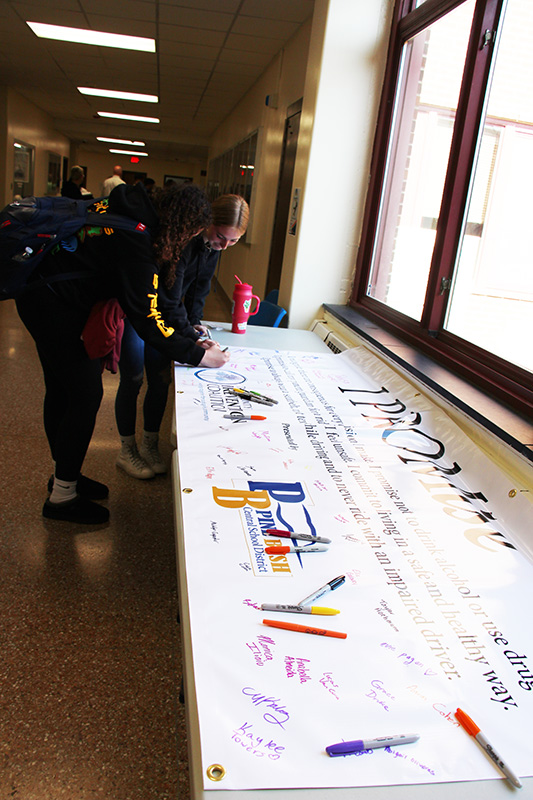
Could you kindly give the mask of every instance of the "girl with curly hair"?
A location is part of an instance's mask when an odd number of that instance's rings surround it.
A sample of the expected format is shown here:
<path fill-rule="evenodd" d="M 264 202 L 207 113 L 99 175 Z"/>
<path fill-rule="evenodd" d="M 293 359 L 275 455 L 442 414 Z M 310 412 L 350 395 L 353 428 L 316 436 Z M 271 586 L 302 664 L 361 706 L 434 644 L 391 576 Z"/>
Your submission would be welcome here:
<path fill-rule="evenodd" d="M 119 364 L 120 380 L 115 403 L 115 416 L 121 445 L 116 464 L 130 476 L 139 479 L 148 479 L 165 472 L 167 467 L 158 449 L 159 433 L 166 406 L 171 375 L 169 359 L 163 353 L 141 339 L 131 324 L 126 319 Z M 208 330 L 200 324 L 205 302 L 220 252 L 237 243 L 248 227 L 249 207 L 240 195 L 229 194 L 216 198 L 211 207 L 212 219 L 207 220 L 202 231 L 189 242 L 182 252 L 180 262 L 172 261 L 171 277 L 166 276 L 159 293 L 160 308 L 164 308 L 164 317 L 186 337 L 196 340 Z M 147 387 L 143 404 L 143 430 L 141 444 L 137 447 L 136 437 L 137 407 L 138 396 L 144 379 L 146 373 Z"/>
<path fill-rule="evenodd" d="M 176 266 L 185 247 L 198 232 L 209 224 L 211 220 L 211 208 L 206 196 L 201 188 L 192 184 L 181 186 L 172 183 L 164 189 L 155 189 L 152 193 L 150 199 L 156 211 L 159 221 L 157 238 L 154 244 L 154 251 L 159 264 L 162 268 L 164 281 L 169 290 L 174 284 Z"/>
<path fill-rule="evenodd" d="M 160 192 L 151 201 L 142 185 L 119 184 L 105 200 L 95 202 L 95 210 L 102 214 L 102 226 L 86 226 L 66 242 L 62 242 L 39 264 L 25 292 L 16 300 L 19 316 L 35 341 L 45 379 L 44 425 L 54 464 L 54 473 L 49 483 L 50 496 L 43 506 L 43 516 L 53 519 L 92 524 L 105 523 L 109 517 L 108 509 L 93 501 L 106 499 L 108 487 L 81 474 L 81 469 L 92 435 L 103 393 L 101 359 L 89 357 L 82 336 L 92 309 L 100 302 L 115 298 L 140 338 L 171 361 L 218 368 L 227 362 L 228 357 L 214 341 L 197 343 L 196 338 L 187 336 L 167 322 L 159 295 L 165 280 L 171 283 L 177 260 L 188 242 L 211 221 L 210 205 L 203 191 L 196 186 L 170 187 Z M 126 215 L 138 222 L 134 231 L 121 230 L 106 226 L 104 216 L 108 213 Z"/>

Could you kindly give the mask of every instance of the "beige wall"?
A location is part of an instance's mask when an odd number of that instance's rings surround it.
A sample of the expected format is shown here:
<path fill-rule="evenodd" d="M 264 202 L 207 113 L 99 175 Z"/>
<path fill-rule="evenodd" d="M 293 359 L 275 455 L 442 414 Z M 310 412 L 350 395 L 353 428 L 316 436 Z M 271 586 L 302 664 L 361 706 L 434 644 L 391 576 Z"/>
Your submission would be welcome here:
<path fill-rule="evenodd" d="M 290 327 L 307 328 L 319 314 L 322 303 L 345 304 L 351 291 L 369 177 L 370 162 L 386 58 L 393 0 L 316 0 L 299 142 L 293 185 L 301 190 L 297 236 L 287 236 L 280 290 L 280 303 L 288 310 Z"/>
<path fill-rule="evenodd" d="M 4 105 L 6 116 L 6 146 L 5 177 L 3 185 L 4 197 L 3 206 L 12 200 L 13 192 L 13 140 L 18 139 L 27 144 L 35 147 L 34 183 L 34 194 L 43 196 L 46 192 L 48 171 L 48 152 L 54 153 L 62 157 L 69 155 L 70 144 L 68 139 L 55 131 L 50 117 L 20 95 L 8 88 L 3 95 Z"/>
<path fill-rule="evenodd" d="M 284 128 L 288 107 L 302 97 L 304 89 L 311 25 L 309 21 L 297 33 L 286 46 L 272 61 L 267 69 L 215 133 L 211 141 L 210 156 L 215 157 L 231 147 L 254 131 L 259 129 L 259 144 L 254 175 L 254 190 L 252 198 L 253 217 L 247 242 L 242 242 L 222 254 L 218 274 L 220 284 L 228 297 L 232 296 L 236 273 L 243 282 L 251 283 L 256 294 L 263 298 L 266 281 L 275 208 Z M 266 107 L 266 95 L 278 94 L 278 108 Z"/>
<path fill-rule="evenodd" d="M 8 150 L 7 143 L 7 95 L 8 89 L 4 86 L 0 86 L 0 198 L 4 198 L 0 205 L 0 209 L 12 198 L 7 196 L 7 154 Z"/>
<path fill-rule="evenodd" d="M 147 157 L 140 158 L 140 164 L 131 164 L 128 156 L 122 156 L 115 154 L 103 154 L 92 152 L 80 146 L 72 149 L 72 156 L 69 165 L 79 164 L 87 167 L 87 189 L 96 197 L 100 195 L 102 181 L 111 175 L 114 166 L 119 164 L 126 170 L 146 172 L 148 177 L 153 178 L 158 186 L 163 187 L 164 175 L 175 175 L 193 178 L 193 182 L 205 187 L 206 178 L 201 176 L 201 170 L 207 167 L 207 163 L 193 162 L 163 161 Z"/>

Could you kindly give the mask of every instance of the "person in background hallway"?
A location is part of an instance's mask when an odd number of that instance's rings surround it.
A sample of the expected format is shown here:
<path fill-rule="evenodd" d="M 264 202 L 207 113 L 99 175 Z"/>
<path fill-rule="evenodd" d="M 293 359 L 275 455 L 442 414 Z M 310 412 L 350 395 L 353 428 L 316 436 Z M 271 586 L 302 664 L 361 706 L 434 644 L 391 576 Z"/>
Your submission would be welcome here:
<path fill-rule="evenodd" d="M 160 426 L 164 415 L 171 378 L 170 361 L 165 355 L 140 338 L 129 321 L 125 320 L 119 365 L 120 381 L 115 403 L 115 415 L 122 448 L 115 463 L 132 477 L 146 480 L 166 471 L 166 465 L 159 452 L 158 443 Z M 237 195 L 223 195 L 212 203 L 212 223 L 201 233 L 193 238 L 184 250 L 176 271 L 176 279 L 173 287 L 160 292 L 160 303 L 166 320 L 192 341 L 207 333 L 207 329 L 200 324 L 204 307 L 220 252 L 237 243 L 248 227 L 249 209 L 245 200 Z M 143 405 L 143 432 L 140 448 L 135 441 L 138 395 L 142 385 L 144 371 L 146 371 L 147 387 Z"/>
<path fill-rule="evenodd" d="M 105 179 L 102 185 L 101 196 L 105 197 L 109 196 L 112 190 L 118 185 L 126 183 L 122 178 L 123 171 L 121 165 L 116 165 L 113 169 L 113 175 Z"/>
<path fill-rule="evenodd" d="M 42 515 L 51 519 L 90 524 L 105 523 L 109 517 L 108 509 L 93 501 L 107 498 L 108 487 L 83 475 L 81 469 L 92 435 L 103 392 L 101 359 L 88 357 L 82 338 L 92 307 L 100 301 L 116 298 L 138 335 L 167 358 L 196 366 L 221 367 L 229 358 L 214 341 L 199 343 L 184 336 L 167 322 L 158 305 L 160 287 L 173 286 L 176 267 L 183 250 L 191 239 L 211 223 L 211 208 L 205 193 L 197 185 L 156 191 L 150 199 L 143 186 L 118 185 L 107 200 L 95 202 L 95 209 L 102 214 L 102 226 L 86 226 L 43 259 L 30 278 L 27 289 L 17 300 L 17 309 L 22 321 L 35 340 L 45 379 L 44 424 L 55 468 L 49 483 L 50 498 L 43 505 Z M 105 222 L 106 211 L 127 216 L 138 222 L 136 230 L 111 229 Z M 60 280 L 45 284 L 41 281 L 74 271 L 88 273 L 82 277 Z"/>
<path fill-rule="evenodd" d="M 64 181 L 61 190 L 61 195 L 67 197 L 74 199 L 83 199 L 81 198 L 89 199 L 87 196 L 82 194 L 81 187 L 85 177 L 84 169 L 80 166 L 76 165 L 71 168 L 69 180 Z"/>
<path fill-rule="evenodd" d="M 139 183 L 143 185 L 146 190 L 149 195 L 155 187 L 155 181 L 151 178 L 140 175 L 135 177 L 134 184 Z"/>
<path fill-rule="evenodd" d="M 148 177 L 146 177 L 143 182 L 145 188 L 149 195 L 151 194 L 155 187 L 155 180 Z"/>

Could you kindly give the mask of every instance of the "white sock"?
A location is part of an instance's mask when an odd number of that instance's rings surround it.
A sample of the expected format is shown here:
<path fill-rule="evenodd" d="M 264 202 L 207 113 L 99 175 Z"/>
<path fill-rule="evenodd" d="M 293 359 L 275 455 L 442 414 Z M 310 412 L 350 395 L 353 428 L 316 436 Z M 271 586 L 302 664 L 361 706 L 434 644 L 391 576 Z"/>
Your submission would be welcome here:
<path fill-rule="evenodd" d="M 55 477 L 54 478 L 53 488 L 49 500 L 50 502 L 55 504 L 67 502 L 74 499 L 77 495 L 77 481 L 71 482 L 60 480 Z"/>

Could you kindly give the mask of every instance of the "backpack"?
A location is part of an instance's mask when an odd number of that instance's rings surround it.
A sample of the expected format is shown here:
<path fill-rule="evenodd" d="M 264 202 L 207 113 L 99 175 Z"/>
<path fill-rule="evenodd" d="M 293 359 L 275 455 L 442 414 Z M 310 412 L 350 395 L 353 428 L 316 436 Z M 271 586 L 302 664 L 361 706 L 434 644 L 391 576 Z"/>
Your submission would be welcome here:
<path fill-rule="evenodd" d="M 0 212 L 0 300 L 17 298 L 26 288 L 27 282 L 36 267 L 54 246 L 66 241 L 85 225 L 90 225 L 149 233 L 147 226 L 126 216 L 107 213 L 108 199 L 77 200 L 62 196 L 57 197 L 27 197 L 9 204 Z M 56 274 L 32 283 L 31 288 L 57 281 L 87 276 L 89 271 Z"/>

